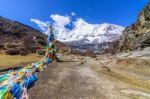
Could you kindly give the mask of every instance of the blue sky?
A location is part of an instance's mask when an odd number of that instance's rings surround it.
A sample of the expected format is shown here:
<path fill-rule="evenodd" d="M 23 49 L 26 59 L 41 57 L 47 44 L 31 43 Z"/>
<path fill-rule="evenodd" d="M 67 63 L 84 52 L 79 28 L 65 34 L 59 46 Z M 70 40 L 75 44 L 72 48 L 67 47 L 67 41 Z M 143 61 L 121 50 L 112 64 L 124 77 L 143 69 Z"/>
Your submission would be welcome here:
<path fill-rule="evenodd" d="M 73 18 L 73 19 L 80 18 L 84 19 L 87 22 L 94 24 L 99 24 L 104 22 L 111 23 L 124 26 L 127 26 L 131 24 L 135 21 L 140 10 L 147 4 L 148 0 L 0 0 L 0 15 L 6 17 L 23 23 L 31 26 L 37 29 L 39 29 L 37 26 L 37 25 L 30 21 L 33 18 L 38 19 L 44 21 L 50 21 L 50 15 L 54 14 L 58 14 L 63 16 L 68 15 L 66 16 L 70 16 L 71 12 L 73 12 L 76 14 Z"/>

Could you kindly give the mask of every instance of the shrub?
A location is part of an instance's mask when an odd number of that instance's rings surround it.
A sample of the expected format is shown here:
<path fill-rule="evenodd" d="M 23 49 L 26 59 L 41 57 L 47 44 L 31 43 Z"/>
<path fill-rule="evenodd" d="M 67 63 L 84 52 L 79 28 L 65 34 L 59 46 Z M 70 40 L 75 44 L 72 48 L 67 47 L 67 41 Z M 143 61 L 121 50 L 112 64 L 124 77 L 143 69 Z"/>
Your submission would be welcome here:
<path fill-rule="evenodd" d="M 19 50 L 17 49 L 9 49 L 5 51 L 5 54 L 10 55 L 19 55 Z"/>
<path fill-rule="evenodd" d="M 46 45 L 47 45 L 46 41 L 42 40 L 38 40 L 37 42 L 41 45 L 45 46 Z"/>
<path fill-rule="evenodd" d="M 26 49 L 27 49 L 29 53 L 36 53 L 36 47 L 34 46 L 27 46 Z"/>
<path fill-rule="evenodd" d="M 86 51 L 73 49 L 71 50 L 71 54 L 79 55 L 84 56 L 88 56 L 94 58 L 96 58 L 96 53 L 94 53 L 94 52 L 90 50 Z"/>
<path fill-rule="evenodd" d="M 28 54 L 28 50 L 25 48 L 20 48 L 19 50 L 19 54 L 22 56 L 24 56 Z"/>
<path fill-rule="evenodd" d="M 3 49 L 4 49 L 4 45 L 0 44 L 0 50 Z"/>

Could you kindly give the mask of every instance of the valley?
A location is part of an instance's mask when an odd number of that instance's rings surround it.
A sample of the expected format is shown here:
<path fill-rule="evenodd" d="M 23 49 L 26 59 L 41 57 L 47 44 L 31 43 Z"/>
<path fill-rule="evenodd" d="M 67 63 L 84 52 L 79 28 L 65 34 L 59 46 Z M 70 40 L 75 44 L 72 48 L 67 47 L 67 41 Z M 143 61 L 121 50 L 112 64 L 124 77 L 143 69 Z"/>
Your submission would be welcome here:
<path fill-rule="evenodd" d="M 42 31 L 37 30 L 29 26 L 13 20 L 0 16 L 0 98 L 3 99 L 150 99 L 150 3 L 148 3 L 139 13 L 135 22 L 130 25 L 126 27 L 109 23 L 104 23 L 98 24 L 94 23 L 89 23 L 83 19 L 77 17 L 74 20 L 75 14 L 73 11 L 71 15 L 65 15 L 53 14 L 49 16 L 52 22 L 48 21 L 42 21 L 37 19 L 31 18 L 31 22 L 34 22 Z"/>
<path fill-rule="evenodd" d="M 138 57 L 134 56 L 135 52 L 129 53 L 119 54 L 114 56 L 110 55 L 104 55 L 98 56 L 95 58 L 86 57 L 82 56 L 70 55 L 66 55 L 60 58 L 64 61 L 60 63 L 53 63 L 45 70 L 39 74 L 39 79 L 35 84 L 29 91 L 29 96 L 33 99 L 42 99 L 40 98 L 49 99 L 50 96 L 53 99 L 59 99 L 57 98 L 66 99 L 149 99 L 150 97 L 150 80 L 149 82 L 150 76 L 149 78 L 150 72 L 150 57 L 145 55 L 144 54 L 145 51 L 135 55 L 139 55 Z M 146 52 L 150 54 L 150 49 L 149 48 Z"/>

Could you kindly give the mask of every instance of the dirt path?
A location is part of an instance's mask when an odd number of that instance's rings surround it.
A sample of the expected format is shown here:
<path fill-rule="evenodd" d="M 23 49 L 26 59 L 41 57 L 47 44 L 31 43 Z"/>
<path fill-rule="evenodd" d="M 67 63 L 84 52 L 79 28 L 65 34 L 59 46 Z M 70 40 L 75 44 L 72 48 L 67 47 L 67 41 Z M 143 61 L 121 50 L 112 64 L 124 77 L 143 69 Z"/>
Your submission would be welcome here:
<path fill-rule="evenodd" d="M 142 99 L 147 99 L 142 96 L 136 96 L 139 95 L 143 93 L 141 92 L 135 88 L 132 88 L 130 85 L 118 80 L 113 80 L 115 79 L 110 78 L 108 74 L 104 72 L 97 71 L 97 67 L 94 67 L 94 65 L 98 65 L 96 61 L 96 64 L 95 61 L 89 58 L 78 57 L 74 56 L 67 56 L 67 57 L 63 59 L 68 61 L 60 63 L 54 63 L 49 66 L 49 68 L 39 73 L 39 78 L 37 82 L 35 84 L 29 91 L 29 93 L 30 99 L 141 99 L 138 97 L 142 97 Z M 149 96 L 149 94 L 144 93 L 144 95 Z M 106 70 L 104 69 L 104 71 L 108 71 Z M 136 95 L 135 97 L 134 92 Z"/>
<path fill-rule="evenodd" d="M 93 97 L 99 99 L 106 99 L 106 98 L 102 93 L 100 90 L 100 86 L 96 85 L 92 80 L 93 80 L 92 76 L 91 78 L 88 73 L 91 73 L 93 76 L 93 72 L 91 70 L 90 72 L 86 71 L 81 73 L 82 69 L 86 69 L 83 67 L 78 66 L 76 62 L 64 62 L 62 63 L 56 63 L 52 65 L 50 65 L 48 69 L 44 71 L 39 74 L 39 79 L 35 85 L 30 91 L 30 98 L 33 99 L 77 99 L 88 98 L 92 99 Z"/>

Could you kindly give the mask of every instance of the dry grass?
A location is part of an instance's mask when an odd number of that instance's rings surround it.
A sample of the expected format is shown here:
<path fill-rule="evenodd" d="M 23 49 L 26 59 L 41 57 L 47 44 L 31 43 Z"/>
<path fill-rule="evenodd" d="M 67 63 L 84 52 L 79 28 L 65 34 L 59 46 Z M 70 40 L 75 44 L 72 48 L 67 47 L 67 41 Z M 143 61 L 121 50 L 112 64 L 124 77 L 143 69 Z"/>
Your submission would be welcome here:
<path fill-rule="evenodd" d="M 149 81 L 145 81 L 141 79 L 136 78 L 132 76 L 122 75 L 113 71 L 111 71 L 109 72 L 103 69 L 98 69 L 98 67 L 94 65 L 91 65 L 91 69 L 95 70 L 97 73 L 101 75 L 101 74 L 105 75 L 105 78 L 107 74 L 109 78 L 113 80 L 118 80 L 130 85 L 133 85 L 131 86 L 135 87 L 139 89 L 143 89 L 145 91 L 150 92 L 150 82 Z"/>
<path fill-rule="evenodd" d="M 41 60 L 42 56 L 38 56 L 35 54 L 30 54 L 25 56 L 15 55 L 14 56 L 6 55 L 1 52 L 0 53 L 0 66 L 10 66 L 22 63 L 28 63 Z"/>
<path fill-rule="evenodd" d="M 146 91 L 150 92 L 150 82 L 141 80 L 142 79 L 138 79 L 134 77 L 124 76 L 114 72 L 109 73 L 107 72 L 103 72 L 103 74 L 106 74 L 113 78 L 124 82 L 138 88 L 143 89 Z"/>
<path fill-rule="evenodd" d="M 144 60 L 138 60 L 138 64 L 137 66 L 137 62 L 134 62 L 134 65 L 133 62 L 129 63 L 131 62 L 127 63 L 123 63 L 121 64 L 125 66 L 121 66 L 120 64 L 115 64 L 119 66 L 114 67 L 116 68 L 112 67 L 110 67 L 114 69 L 113 70 L 115 69 L 115 71 L 109 71 L 102 67 L 104 67 L 102 64 L 101 66 L 94 64 L 94 63 L 89 66 L 91 66 L 91 70 L 92 69 L 98 73 L 98 74 L 102 76 L 103 75 L 105 75 L 106 78 L 106 75 L 108 79 L 111 80 L 120 81 L 132 86 L 132 87 L 143 90 L 147 92 L 150 92 L 150 81 L 148 80 L 143 80 L 143 78 L 138 77 L 140 78 L 138 78 L 134 76 L 132 76 L 128 73 L 129 71 L 135 73 L 139 74 L 146 77 L 149 76 L 150 72 L 149 68 L 150 70 L 150 68 L 147 63 L 146 61 L 146 64 Z M 119 73 L 121 72 L 116 70 L 119 69 L 126 71 L 127 74 L 125 74 Z M 142 65 L 143 64 L 147 66 L 138 66 L 141 65 Z M 106 67 L 108 65 L 107 63 Z M 110 65 L 115 65 L 113 64 L 112 64 Z M 139 62 L 140 61 L 142 62 Z"/>

